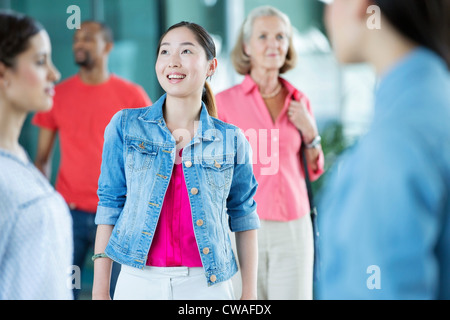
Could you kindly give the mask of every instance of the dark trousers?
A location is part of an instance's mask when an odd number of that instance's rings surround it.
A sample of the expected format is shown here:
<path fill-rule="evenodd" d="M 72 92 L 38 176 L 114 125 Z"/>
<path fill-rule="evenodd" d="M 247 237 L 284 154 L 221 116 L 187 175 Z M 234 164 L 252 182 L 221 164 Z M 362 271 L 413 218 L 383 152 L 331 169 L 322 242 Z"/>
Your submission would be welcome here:
<path fill-rule="evenodd" d="M 73 264 L 79 267 L 82 275 L 85 270 L 85 264 L 88 254 L 93 254 L 95 240 L 97 227 L 95 224 L 95 213 L 93 213 L 77 210 L 71 210 L 71 213 L 73 221 L 74 253 Z M 113 262 L 113 265 L 111 279 L 111 285 L 110 292 L 112 298 L 113 296 L 116 283 L 120 270 L 120 264 Z M 74 299 L 78 300 L 82 288 L 80 289 L 73 289 Z"/>

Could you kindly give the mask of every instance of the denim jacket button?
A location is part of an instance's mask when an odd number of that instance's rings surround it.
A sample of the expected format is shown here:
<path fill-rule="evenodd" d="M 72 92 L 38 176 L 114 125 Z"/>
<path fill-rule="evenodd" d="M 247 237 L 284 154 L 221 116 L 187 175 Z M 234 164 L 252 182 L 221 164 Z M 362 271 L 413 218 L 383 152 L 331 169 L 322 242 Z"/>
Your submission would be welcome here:
<path fill-rule="evenodd" d="M 192 167 L 192 162 L 190 161 L 186 161 L 185 163 L 185 167 L 189 168 Z"/>
<path fill-rule="evenodd" d="M 191 194 L 196 195 L 200 192 L 199 191 L 197 188 L 192 188 L 191 190 Z"/>
<path fill-rule="evenodd" d="M 211 283 L 212 282 L 216 282 L 217 281 L 217 277 L 214 275 L 213 274 L 210 278 Z"/>
<path fill-rule="evenodd" d="M 204 224 L 204 221 L 201 219 L 200 219 L 196 221 L 196 225 L 200 227 Z"/>
<path fill-rule="evenodd" d="M 203 254 L 207 255 L 210 251 L 210 249 L 206 247 L 202 250 Z"/>

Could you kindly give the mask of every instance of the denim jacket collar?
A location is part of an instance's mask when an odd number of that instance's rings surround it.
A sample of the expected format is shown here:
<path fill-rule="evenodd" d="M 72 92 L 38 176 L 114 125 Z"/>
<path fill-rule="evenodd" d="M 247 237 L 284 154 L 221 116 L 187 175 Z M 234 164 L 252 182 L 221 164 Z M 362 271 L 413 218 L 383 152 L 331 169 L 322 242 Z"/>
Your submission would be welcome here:
<path fill-rule="evenodd" d="M 217 130 L 215 126 L 212 118 L 209 114 L 207 110 L 206 106 L 202 100 L 202 107 L 200 117 L 200 125 L 198 130 L 193 139 L 193 143 L 200 143 L 200 140 L 211 141 L 220 141 L 220 134 L 217 134 Z M 164 94 L 161 98 L 156 101 L 151 107 L 146 108 L 145 112 L 137 118 L 140 120 L 146 122 L 155 123 L 162 127 L 166 127 L 165 120 L 163 114 L 163 109 L 167 95 L 168 94 Z"/>

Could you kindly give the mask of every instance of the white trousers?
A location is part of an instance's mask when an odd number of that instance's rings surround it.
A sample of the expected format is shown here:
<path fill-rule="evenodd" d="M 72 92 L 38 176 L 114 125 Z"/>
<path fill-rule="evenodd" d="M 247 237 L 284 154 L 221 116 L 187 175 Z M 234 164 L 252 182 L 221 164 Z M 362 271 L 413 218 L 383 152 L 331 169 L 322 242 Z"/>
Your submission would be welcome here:
<path fill-rule="evenodd" d="M 208 287 L 203 268 L 173 267 L 161 268 L 163 267 L 150 267 L 146 266 L 143 270 L 124 265 L 123 264 L 118 278 L 113 300 L 235 300 L 231 280 L 222 282 Z"/>
<path fill-rule="evenodd" d="M 258 230 L 258 299 L 265 300 L 311 300 L 313 297 L 313 276 L 314 252 L 313 233 L 311 221 L 309 214 L 295 221 L 284 222 L 261 220 L 261 226 Z M 232 278 L 235 293 L 239 296 L 241 289 L 241 277 L 240 272 Z"/>

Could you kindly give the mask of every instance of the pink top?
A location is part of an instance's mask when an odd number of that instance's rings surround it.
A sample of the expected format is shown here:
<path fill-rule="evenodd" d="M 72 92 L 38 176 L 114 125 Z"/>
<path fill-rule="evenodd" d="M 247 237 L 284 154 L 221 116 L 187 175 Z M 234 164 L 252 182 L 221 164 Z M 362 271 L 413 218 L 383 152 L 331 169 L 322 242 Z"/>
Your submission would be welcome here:
<path fill-rule="evenodd" d="M 283 108 L 279 116 L 274 122 L 260 94 L 257 85 L 248 74 L 242 83 L 216 95 L 219 118 L 224 121 L 235 125 L 241 128 L 252 146 L 253 154 L 253 166 L 255 177 L 258 183 L 258 188 L 254 198 L 258 206 L 259 219 L 281 221 L 288 221 L 300 218 L 309 212 L 309 204 L 303 170 L 299 155 L 302 142 L 301 137 L 297 129 L 288 118 L 287 112 L 291 99 L 298 101 L 302 98 L 306 99 L 308 111 L 313 116 L 309 101 L 304 95 L 285 80 L 280 78 L 281 83 L 289 92 Z M 310 176 L 313 181 L 320 177 L 323 172 L 324 162 L 324 157 L 322 152 L 318 159 L 318 170 L 314 172 L 309 170 Z"/>
<path fill-rule="evenodd" d="M 174 267 L 178 266 L 193 267 L 202 267 L 202 264 L 194 232 L 189 198 L 183 172 L 182 164 L 175 164 L 170 182 L 165 196 L 158 223 L 146 264 L 149 266 L 162 267 Z M 180 149 L 180 157 L 182 151 Z"/>

